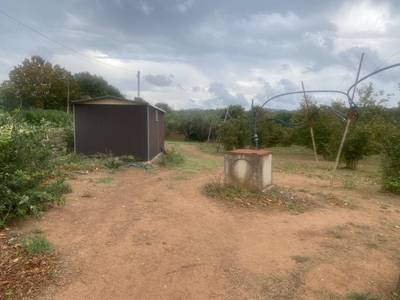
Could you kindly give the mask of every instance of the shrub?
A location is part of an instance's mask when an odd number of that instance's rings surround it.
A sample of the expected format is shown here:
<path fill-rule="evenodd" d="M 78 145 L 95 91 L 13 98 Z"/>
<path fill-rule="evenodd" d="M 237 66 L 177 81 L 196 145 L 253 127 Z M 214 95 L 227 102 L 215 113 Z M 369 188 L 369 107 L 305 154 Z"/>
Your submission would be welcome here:
<path fill-rule="evenodd" d="M 61 178 L 54 183 L 49 182 L 53 175 L 53 171 L 54 167 L 52 161 L 54 154 L 51 143 L 46 138 L 46 132 L 42 127 L 28 124 L 21 121 L 8 115 L 3 115 L 0 119 L 0 227 L 4 226 L 10 219 L 17 217 L 22 217 L 31 214 L 38 214 L 50 204 L 56 203 L 63 204 L 64 200 L 61 195 L 67 189 Z M 64 187 L 55 189 L 55 186 Z"/>
<path fill-rule="evenodd" d="M 71 115 L 59 110 L 46 110 L 37 108 L 35 109 L 23 110 L 19 111 L 19 117 L 21 118 L 30 124 L 35 125 L 40 125 L 44 121 L 50 122 L 58 127 L 66 127 L 72 125 L 73 121 L 73 117 Z"/>
<path fill-rule="evenodd" d="M 395 194 L 400 194 L 400 133 L 398 132 L 388 137 L 384 146 L 384 156 L 382 160 L 382 188 Z"/>
<path fill-rule="evenodd" d="M 370 143 L 371 135 L 366 131 L 361 131 L 350 134 L 343 147 L 342 154 L 346 164 L 346 168 L 354 170 L 360 160 L 372 154 L 372 149 Z"/>
<path fill-rule="evenodd" d="M 168 151 L 167 154 L 162 154 L 159 159 L 159 164 L 163 166 L 167 166 L 176 165 L 180 164 L 184 162 L 184 158 L 181 154 L 177 153 L 175 149 L 172 149 Z"/>
<path fill-rule="evenodd" d="M 73 119 L 72 115 L 70 115 L 62 111 L 58 110 L 30 109 L 28 110 L 22 110 L 14 112 L 14 118 L 21 122 L 25 122 L 32 125 L 39 126 L 46 129 L 46 137 L 52 144 L 54 149 L 59 150 L 65 148 L 70 149 L 74 147 L 74 140 Z"/>

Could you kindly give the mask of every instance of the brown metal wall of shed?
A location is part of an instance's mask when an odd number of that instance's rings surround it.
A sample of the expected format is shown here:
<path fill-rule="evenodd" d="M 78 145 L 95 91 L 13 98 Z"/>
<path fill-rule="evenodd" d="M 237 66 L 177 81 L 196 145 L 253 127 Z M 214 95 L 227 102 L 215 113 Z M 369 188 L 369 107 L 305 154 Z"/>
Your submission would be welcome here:
<path fill-rule="evenodd" d="M 165 113 L 159 111 L 158 115 L 159 117 L 159 142 L 160 148 L 161 150 L 164 146 L 165 136 Z"/>
<path fill-rule="evenodd" d="M 105 153 L 111 151 L 113 155 L 117 156 L 126 155 L 133 155 L 146 161 L 148 157 L 147 148 L 148 143 L 147 128 L 147 105 L 108 105 L 86 104 L 74 105 L 75 127 L 75 152 L 87 155 L 93 155 L 97 153 Z"/>
<path fill-rule="evenodd" d="M 163 140 L 164 142 L 164 134 L 163 130 L 164 124 L 163 112 L 159 111 L 153 107 L 149 106 L 149 158 L 150 160 L 160 153 L 161 149 L 164 145 Z M 156 118 L 157 114 L 158 111 L 158 118 Z M 161 143 L 161 139 L 162 137 L 162 141 Z"/>

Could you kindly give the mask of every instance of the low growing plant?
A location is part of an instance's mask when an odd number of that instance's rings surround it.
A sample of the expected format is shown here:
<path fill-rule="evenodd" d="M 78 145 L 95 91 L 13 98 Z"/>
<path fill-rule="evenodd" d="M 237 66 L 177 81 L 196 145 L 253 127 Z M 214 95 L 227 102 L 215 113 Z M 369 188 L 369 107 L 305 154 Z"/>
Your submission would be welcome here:
<path fill-rule="evenodd" d="M 49 253 L 49 254 L 53 252 L 53 248 L 52 244 L 48 241 L 46 237 L 42 236 L 32 236 L 25 238 L 21 243 L 21 247 L 27 251 L 29 255 L 31 255 L 39 253 Z"/>
<path fill-rule="evenodd" d="M 356 292 L 351 292 L 345 295 L 348 300 L 379 300 L 379 298 L 372 297 L 369 292 L 362 294 L 360 294 Z"/>
<path fill-rule="evenodd" d="M 163 166 L 169 166 L 178 165 L 184 162 L 184 158 L 179 152 L 178 154 L 174 148 L 167 152 L 167 154 L 162 154 L 159 159 L 159 164 Z"/>

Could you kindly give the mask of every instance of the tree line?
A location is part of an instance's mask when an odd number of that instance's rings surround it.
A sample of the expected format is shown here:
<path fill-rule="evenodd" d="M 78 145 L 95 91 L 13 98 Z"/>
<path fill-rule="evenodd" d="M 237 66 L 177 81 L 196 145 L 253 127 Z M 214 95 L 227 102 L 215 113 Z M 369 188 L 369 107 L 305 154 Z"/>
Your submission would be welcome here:
<path fill-rule="evenodd" d="M 33 56 L 29 59 L 26 59 L 19 65 L 10 71 L 8 80 L 3 81 L 0 87 L 1 98 L 4 106 L 12 109 L 18 107 L 29 107 L 46 109 L 67 110 L 68 103 L 67 99 L 75 100 L 87 97 L 93 98 L 107 95 L 125 98 L 121 91 L 107 82 L 103 77 L 86 72 L 82 72 L 73 74 L 64 68 L 57 64 L 53 65 L 39 56 Z"/>

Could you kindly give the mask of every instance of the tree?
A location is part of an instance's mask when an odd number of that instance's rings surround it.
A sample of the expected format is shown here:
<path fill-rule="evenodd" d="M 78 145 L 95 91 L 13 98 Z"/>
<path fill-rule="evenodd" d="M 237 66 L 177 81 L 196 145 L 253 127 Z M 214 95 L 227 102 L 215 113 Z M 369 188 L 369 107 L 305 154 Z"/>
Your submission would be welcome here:
<path fill-rule="evenodd" d="M 171 133 L 176 132 L 179 125 L 178 121 L 174 118 L 174 113 L 172 109 L 170 108 L 168 104 L 164 103 L 157 103 L 155 106 L 165 111 L 166 112 L 165 115 L 164 119 L 165 123 L 165 135 L 166 139 Z"/>
<path fill-rule="evenodd" d="M 229 117 L 226 122 L 220 124 L 218 131 L 220 135 L 222 144 L 223 144 L 225 150 L 230 151 L 228 150 L 239 149 L 244 148 L 249 141 L 249 124 L 245 124 L 250 121 L 250 116 L 241 105 L 234 105 L 229 107 Z M 226 109 L 220 113 L 220 117 L 224 118 Z"/>
<path fill-rule="evenodd" d="M 89 96 L 92 98 L 104 96 L 113 96 L 123 98 L 125 98 L 125 94 L 124 96 L 119 89 L 111 85 L 101 76 L 95 75 L 88 72 L 82 72 L 74 74 L 74 78 L 75 78 L 79 86 L 80 90 L 80 97 Z"/>
<path fill-rule="evenodd" d="M 5 80 L 1 86 L 4 99 L 18 103 L 22 106 L 34 107 L 46 109 L 56 109 L 63 110 L 67 107 L 68 89 L 68 78 L 70 87 L 70 99 L 76 99 L 79 94 L 79 88 L 71 73 L 57 65 L 53 67 L 51 63 L 46 61 L 39 56 L 32 56 L 30 60 L 26 59 L 9 73 L 9 80 Z"/>

